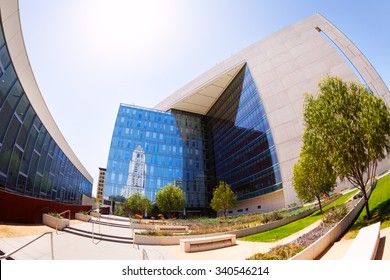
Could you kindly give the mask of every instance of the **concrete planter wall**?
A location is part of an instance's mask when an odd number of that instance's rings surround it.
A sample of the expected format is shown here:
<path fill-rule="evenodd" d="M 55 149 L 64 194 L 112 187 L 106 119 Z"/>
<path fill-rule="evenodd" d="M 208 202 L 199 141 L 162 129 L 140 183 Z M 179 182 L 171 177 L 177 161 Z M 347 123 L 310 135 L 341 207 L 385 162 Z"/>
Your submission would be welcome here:
<path fill-rule="evenodd" d="M 82 221 L 88 222 L 91 218 L 92 217 L 86 214 L 81 213 L 77 212 L 79 213 L 75 213 L 75 218 Z"/>
<path fill-rule="evenodd" d="M 138 219 L 130 218 L 130 222 L 136 224 L 134 223 L 141 224 L 154 224 L 163 225 L 167 223 L 166 221 L 160 220 L 156 220 L 142 219 Z"/>
<path fill-rule="evenodd" d="M 314 260 L 322 254 L 327 248 L 341 237 L 355 220 L 364 206 L 365 202 L 364 197 L 359 200 L 359 201 L 355 207 L 338 223 L 322 237 L 301 252 L 291 258 L 290 260 Z M 369 195 L 371 191 L 369 191 L 368 194 Z"/>
<path fill-rule="evenodd" d="M 189 229 L 189 227 L 187 226 L 179 226 L 161 225 L 155 225 L 155 229 L 157 232 L 172 233 L 188 233 Z"/>
<path fill-rule="evenodd" d="M 139 235 L 136 234 L 134 237 L 134 243 L 140 245 L 179 245 L 181 239 L 198 238 L 209 236 L 215 236 L 225 234 L 227 233 L 212 233 L 214 234 L 196 235 L 183 235 L 161 236 Z"/>
<path fill-rule="evenodd" d="M 44 224 L 50 227 L 58 230 L 62 230 L 66 227 L 69 226 L 69 220 L 64 218 L 59 219 L 48 214 L 43 214 L 42 219 Z"/>

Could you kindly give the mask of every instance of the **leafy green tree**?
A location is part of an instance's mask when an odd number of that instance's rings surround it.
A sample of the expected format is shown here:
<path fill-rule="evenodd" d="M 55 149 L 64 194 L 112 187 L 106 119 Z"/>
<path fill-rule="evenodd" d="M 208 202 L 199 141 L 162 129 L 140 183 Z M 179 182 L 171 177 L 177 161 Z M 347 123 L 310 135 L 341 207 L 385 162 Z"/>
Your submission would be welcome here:
<path fill-rule="evenodd" d="M 214 189 L 213 193 L 213 197 L 211 201 L 210 205 L 213 210 L 217 212 L 219 211 L 223 211 L 224 217 L 225 219 L 226 217 L 226 213 L 228 209 L 235 207 L 237 203 L 237 199 L 235 195 L 228 184 L 226 183 L 221 181 L 218 186 Z"/>
<path fill-rule="evenodd" d="M 174 186 L 170 184 L 168 184 L 168 185 L 164 187 L 157 192 L 156 199 L 156 203 L 159 209 L 164 212 L 167 212 L 169 216 L 173 217 L 173 212 L 178 211 L 180 211 L 184 209 L 185 201 L 185 194 L 183 190 L 179 187 Z"/>
<path fill-rule="evenodd" d="M 376 97 L 362 85 L 354 82 L 343 82 L 339 77 L 326 77 L 319 84 L 319 91 L 317 97 L 306 93 L 304 112 L 304 119 L 306 126 L 306 133 L 316 140 L 315 145 L 326 151 L 326 156 L 339 178 L 346 179 L 363 193 L 365 200 L 365 204 L 368 220 L 370 215 L 366 187 L 375 180 L 377 162 L 385 158 L 390 150 L 390 112 L 382 99 Z"/>
<path fill-rule="evenodd" d="M 308 137 L 311 135 L 304 134 L 303 138 L 304 142 L 299 161 L 294 165 L 293 172 L 293 178 L 292 182 L 295 190 L 300 200 L 307 203 L 317 199 L 322 214 L 321 196 L 324 194 L 328 194 L 333 191 L 336 184 L 337 177 L 330 163 L 326 158 L 326 153 L 317 146 L 315 146 L 316 141 Z"/>
<path fill-rule="evenodd" d="M 143 216 L 145 212 L 150 212 L 153 208 L 152 202 L 146 197 L 140 193 L 137 192 L 130 196 L 124 204 L 124 209 L 130 212 L 131 215 L 139 214 L 139 215 Z"/>

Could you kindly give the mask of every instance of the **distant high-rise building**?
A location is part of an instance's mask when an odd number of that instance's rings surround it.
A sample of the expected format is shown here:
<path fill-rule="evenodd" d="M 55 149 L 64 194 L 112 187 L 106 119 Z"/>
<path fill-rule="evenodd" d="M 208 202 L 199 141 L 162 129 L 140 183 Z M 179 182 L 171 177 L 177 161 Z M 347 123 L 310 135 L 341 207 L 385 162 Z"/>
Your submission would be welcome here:
<path fill-rule="evenodd" d="M 97 193 L 96 198 L 97 196 L 97 201 L 98 203 L 102 203 L 103 202 L 104 188 L 106 172 L 106 168 L 99 167 L 98 185 L 97 186 Z"/>
<path fill-rule="evenodd" d="M 129 165 L 129 170 L 128 177 L 126 185 L 122 188 L 121 195 L 126 198 L 127 198 L 136 193 L 141 193 L 143 196 L 145 193 L 145 175 L 146 169 L 145 156 L 145 152 L 141 146 L 137 146 L 137 148 L 133 151 L 132 158 Z"/>

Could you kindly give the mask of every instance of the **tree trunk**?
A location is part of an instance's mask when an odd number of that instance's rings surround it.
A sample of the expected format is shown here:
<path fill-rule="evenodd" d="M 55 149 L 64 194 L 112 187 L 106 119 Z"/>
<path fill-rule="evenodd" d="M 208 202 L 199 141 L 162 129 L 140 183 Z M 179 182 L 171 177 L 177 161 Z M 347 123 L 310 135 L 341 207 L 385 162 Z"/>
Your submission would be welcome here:
<path fill-rule="evenodd" d="M 367 220 L 370 220 L 371 218 L 370 212 L 369 208 L 368 199 L 367 193 L 365 187 L 361 188 L 362 191 L 364 196 L 365 202 L 366 213 L 367 215 Z"/>
<path fill-rule="evenodd" d="M 321 197 L 319 197 L 321 196 L 317 197 L 319 205 L 321 215 L 323 213 L 321 201 Z"/>

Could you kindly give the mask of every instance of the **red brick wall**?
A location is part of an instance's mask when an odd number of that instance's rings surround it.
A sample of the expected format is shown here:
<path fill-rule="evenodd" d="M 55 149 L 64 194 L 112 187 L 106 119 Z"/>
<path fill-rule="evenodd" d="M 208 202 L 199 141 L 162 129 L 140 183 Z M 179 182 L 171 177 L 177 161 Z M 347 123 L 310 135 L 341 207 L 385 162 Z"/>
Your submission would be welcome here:
<path fill-rule="evenodd" d="M 74 219 L 75 213 L 81 211 L 86 211 L 90 210 L 92 206 L 87 206 L 59 203 L 54 201 L 24 196 L 2 190 L 0 190 L 0 223 L 13 223 L 34 224 L 38 224 L 42 223 L 42 213 L 55 212 L 60 213 L 67 210 L 71 210 L 71 219 Z M 63 217 L 68 218 L 69 213 L 65 213 Z"/>

